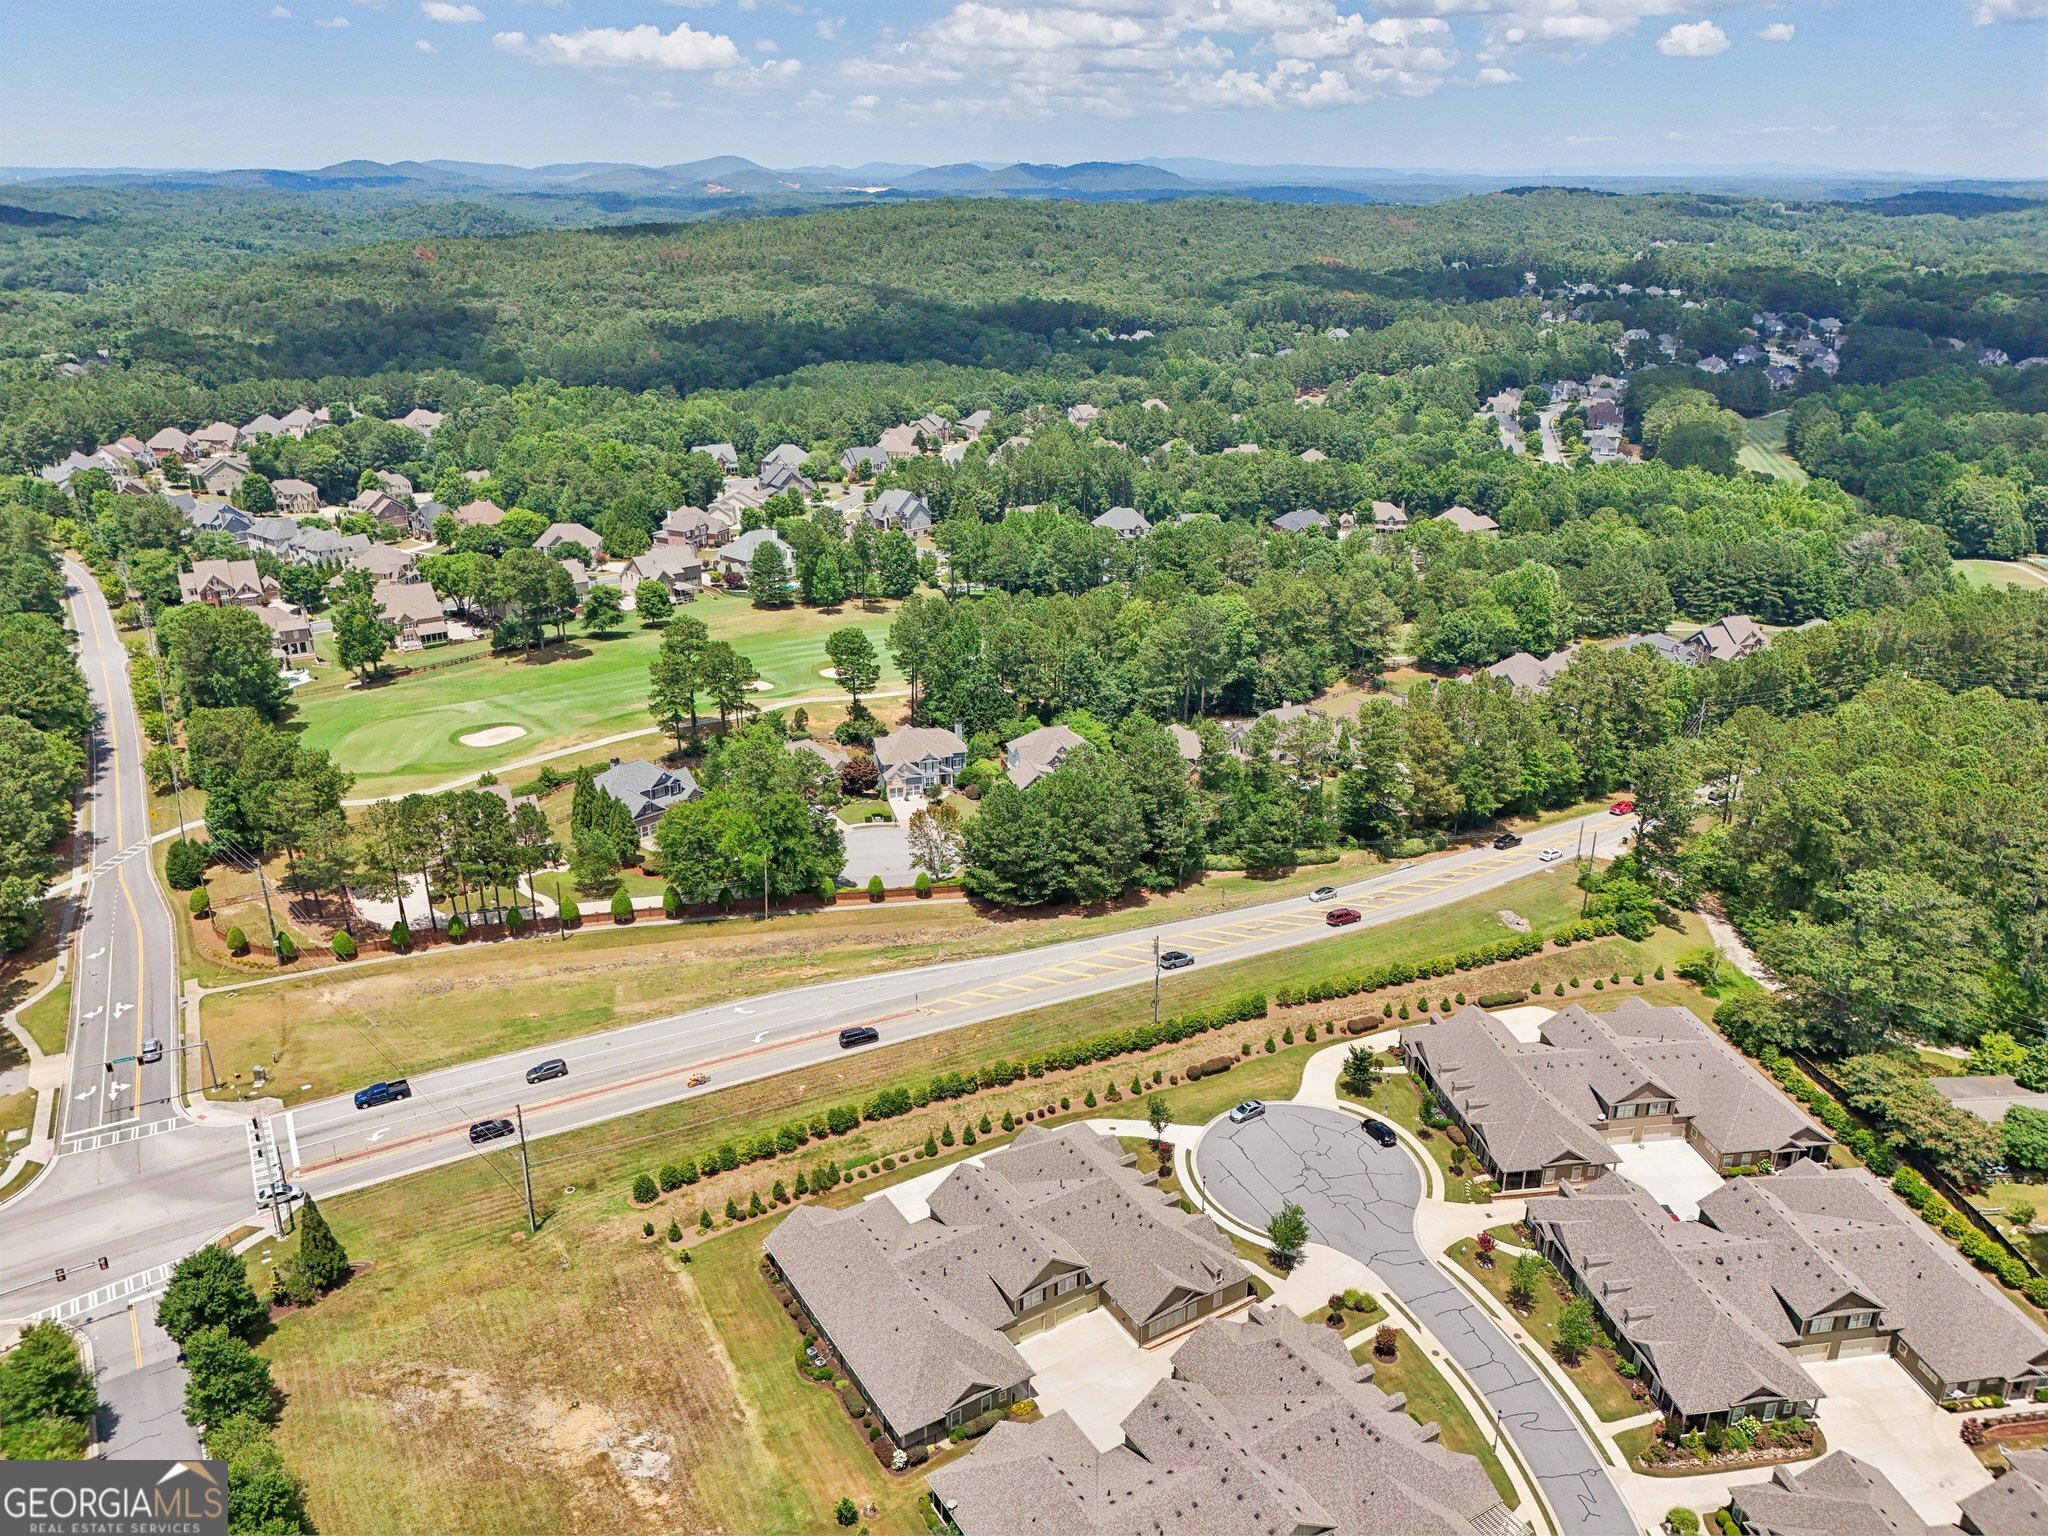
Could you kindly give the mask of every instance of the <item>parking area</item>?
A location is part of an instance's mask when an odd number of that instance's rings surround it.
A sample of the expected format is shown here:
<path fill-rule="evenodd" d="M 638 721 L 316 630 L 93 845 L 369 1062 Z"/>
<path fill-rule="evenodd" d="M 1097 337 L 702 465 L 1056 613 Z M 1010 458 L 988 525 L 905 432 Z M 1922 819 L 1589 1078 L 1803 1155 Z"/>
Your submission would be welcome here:
<path fill-rule="evenodd" d="M 846 854 L 841 876 L 854 887 L 865 887 L 872 876 L 879 875 L 885 886 L 896 890 L 914 885 L 917 871 L 911 860 L 906 824 L 886 822 L 872 822 L 843 830 Z"/>
<path fill-rule="evenodd" d="M 1123 1442 L 1122 1421 L 1157 1384 L 1170 1376 L 1177 1340 L 1152 1350 L 1142 1349 L 1105 1309 L 1097 1308 L 1019 1343 L 1016 1348 L 1033 1369 L 1032 1392 L 1042 1414 L 1066 1411 L 1099 1450 L 1109 1450 Z"/>
<path fill-rule="evenodd" d="M 1616 1144 L 1615 1150 L 1620 1159 L 1619 1172 L 1648 1192 L 1681 1220 L 1690 1221 L 1698 1218 L 1698 1201 L 1725 1181 L 1688 1142 L 1678 1137 L 1664 1140 Z"/>
<path fill-rule="evenodd" d="M 1932 1524 L 1951 1524 L 1959 1519 L 1958 1500 L 1989 1484 L 1992 1475 L 1959 1440 L 1960 1419 L 1941 1410 L 1890 1356 L 1876 1355 L 1837 1360 L 1801 1362 L 1825 1392 L 1817 1417 L 1830 1449 L 1846 1451 L 1883 1470 L 1924 1520 Z"/>

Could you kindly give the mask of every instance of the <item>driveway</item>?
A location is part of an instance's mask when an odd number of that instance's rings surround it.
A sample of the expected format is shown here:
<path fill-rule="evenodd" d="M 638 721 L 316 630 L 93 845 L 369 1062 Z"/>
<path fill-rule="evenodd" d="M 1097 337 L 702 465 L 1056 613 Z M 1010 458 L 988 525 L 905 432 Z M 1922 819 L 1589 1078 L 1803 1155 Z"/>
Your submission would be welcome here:
<path fill-rule="evenodd" d="M 1846 1450 L 1884 1471 L 1923 1519 L 1931 1524 L 1948 1524 L 1959 1520 L 1958 1500 L 1989 1484 L 1991 1475 L 1959 1438 L 1960 1419 L 1945 1412 L 1912 1381 L 1903 1367 L 1885 1354 L 1838 1360 L 1801 1362 L 1825 1392 L 1817 1416 L 1831 1450 Z"/>
<path fill-rule="evenodd" d="M 1638 1528 L 1599 1454 L 1555 1391 L 1475 1301 L 1431 1263 L 1414 1236 L 1415 1215 L 1422 1193 L 1422 1175 L 1406 1150 L 1379 1147 L 1358 1131 L 1355 1118 L 1333 1110 L 1274 1103 L 1264 1116 L 1240 1126 L 1216 1121 L 1202 1139 L 1195 1157 L 1197 1174 L 1208 1197 L 1240 1223 L 1259 1229 L 1290 1198 L 1303 1207 L 1313 1239 L 1368 1263 L 1398 1299 L 1432 1332 L 1494 1408 L 1566 1532 L 1578 1536 L 1619 1536 Z"/>
<path fill-rule="evenodd" d="M 863 825 L 844 828 L 843 832 L 846 850 L 843 877 L 855 887 L 865 887 L 871 876 L 880 875 L 885 886 L 894 889 L 907 888 L 914 884 L 917 872 L 911 861 L 906 825 L 899 823 L 871 822 Z"/>
<path fill-rule="evenodd" d="M 1666 1140 L 1616 1144 L 1615 1150 L 1620 1159 L 1618 1172 L 1650 1193 L 1652 1197 L 1685 1222 L 1698 1220 L 1698 1200 L 1723 1185 L 1723 1178 L 1683 1139 L 1674 1138 Z"/>
<path fill-rule="evenodd" d="M 1177 1340 L 1152 1350 L 1140 1347 L 1105 1308 L 1098 1307 L 1017 1344 L 1018 1351 L 1032 1368 L 1032 1394 L 1043 1415 L 1065 1410 L 1099 1450 L 1109 1450 L 1125 1442 L 1122 1422 L 1156 1386 L 1171 1375 Z"/>

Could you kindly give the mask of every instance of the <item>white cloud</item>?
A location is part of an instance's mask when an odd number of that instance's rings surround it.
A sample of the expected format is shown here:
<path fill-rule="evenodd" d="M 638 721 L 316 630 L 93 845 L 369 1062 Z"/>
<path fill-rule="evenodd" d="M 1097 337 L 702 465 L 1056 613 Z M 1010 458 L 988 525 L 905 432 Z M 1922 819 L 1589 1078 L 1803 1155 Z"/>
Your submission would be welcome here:
<path fill-rule="evenodd" d="M 1722 29 L 1711 20 L 1673 25 L 1657 42 L 1658 51 L 1670 57 L 1703 58 L 1715 56 L 1727 50 L 1730 42 Z"/>
<path fill-rule="evenodd" d="M 906 85 L 906 110 L 923 115 L 1050 116 L 1076 114 L 1115 117 L 1209 109 L 1265 110 L 1330 107 L 1390 96 L 1427 94 L 1450 80 L 1461 55 L 1448 23 L 1436 15 L 1366 16 L 1341 8 L 1338 0 L 994 0 L 956 0 L 927 25 L 893 36 L 840 67 L 857 84 Z"/>
<path fill-rule="evenodd" d="M 772 54 L 781 52 L 779 43 L 775 39 L 762 38 L 756 40 L 753 46 L 758 53 Z"/>
<path fill-rule="evenodd" d="M 718 70 L 711 78 L 715 85 L 732 90 L 765 90 L 790 83 L 803 70 L 801 59 L 768 59 L 757 66 L 747 67 L 743 62 L 739 67 Z"/>
<path fill-rule="evenodd" d="M 415 50 L 424 54 L 437 54 L 438 50 L 436 46 L 425 38 L 415 39 Z"/>
<path fill-rule="evenodd" d="M 2048 19 L 2048 0 L 1978 0 L 1972 11 L 1972 21 L 1977 26 Z"/>
<path fill-rule="evenodd" d="M 452 3 L 448 0 L 420 0 L 419 10 L 427 19 L 441 23 L 453 24 L 478 23 L 486 20 L 485 14 L 474 4 L 462 3 Z"/>
<path fill-rule="evenodd" d="M 1779 22 L 1767 25 L 1758 31 L 1756 36 L 1763 41 L 1774 43 L 1786 43 L 1793 40 L 1796 29 L 1792 23 Z"/>
<path fill-rule="evenodd" d="M 551 33 L 531 38 L 521 32 L 500 32 L 491 40 L 497 48 L 527 57 L 538 63 L 579 68 L 642 68 L 683 71 L 722 70 L 743 66 L 745 61 L 729 36 L 702 31 L 682 22 L 666 34 L 650 23 L 628 28 L 586 28 L 570 33 Z"/>
<path fill-rule="evenodd" d="M 315 19 L 312 24 L 315 28 L 328 29 L 345 29 L 352 25 L 346 16 L 338 16 L 322 19 Z"/>
<path fill-rule="evenodd" d="M 1474 84 L 1485 86 L 1507 85 L 1518 82 L 1520 77 L 1509 70 L 1498 66 L 1486 66 L 1479 70 L 1474 79 Z"/>
<path fill-rule="evenodd" d="M 1566 145 L 1575 146 L 1588 144 L 1617 142 L 1619 136 L 1610 134 L 1599 134 L 1595 135 L 1567 135 L 1563 141 Z"/>
<path fill-rule="evenodd" d="M 822 40 L 833 41 L 842 35 L 845 24 L 844 18 L 831 18 L 821 17 L 813 23 L 813 33 Z"/>
<path fill-rule="evenodd" d="M 271 19 L 292 19 L 293 15 L 292 11 L 283 5 L 274 5 L 268 14 Z"/>

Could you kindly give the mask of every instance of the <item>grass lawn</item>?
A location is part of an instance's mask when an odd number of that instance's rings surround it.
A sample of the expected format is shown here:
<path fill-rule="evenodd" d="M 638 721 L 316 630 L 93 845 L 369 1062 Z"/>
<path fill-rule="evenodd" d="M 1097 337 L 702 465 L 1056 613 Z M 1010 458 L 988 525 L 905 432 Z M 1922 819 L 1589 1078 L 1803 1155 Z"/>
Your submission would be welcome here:
<path fill-rule="evenodd" d="M 578 636 L 527 656 L 490 658 L 401 678 L 369 689 L 352 688 L 345 674 L 330 673 L 294 693 L 308 747 L 324 749 L 357 775 L 356 796 L 379 796 L 432 787 L 449 779 L 653 723 L 647 711 L 647 667 L 659 644 L 659 631 L 635 627 L 598 641 Z M 849 605 L 837 611 L 754 609 L 741 597 L 706 594 L 687 609 L 750 659 L 771 687 L 752 696 L 762 706 L 797 697 L 836 695 L 835 684 L 819 675 L 827 633 L 849 625 L 865 630 L 883 653 L 883 688 L 901 684 L 884 644 L 892 612 Z M 458 737 L 497 726 L 518 727 L 523 734 L 493 747 L 464 747 Z"/>
<path fill-rule="evenodd" d="M 212 995 L 204 1003 L 204 1027 L 221 1064 L 265 1062 L 277 1084 L 312 1083 L 307 1097 L 337 1092 L 386 1064 L 373 1033 L 415 1072 L 779 988 L 931 962 L 1006 952 L 1264 900 L 1320 880 L 1304 871 L 1278 883 L 1224 875 L 1168 896 L 1115 909 L 1104 916 L 991 917 L 966 904 L 857 907 L 711 925 L 614 927 L 595 923 L 568 941 L 540 940 L 441 951 L 404 961 L 321 971 L 305 980 Z M 1539 875 L 1420 917 L 1222 969 L 1195 968 L 1166 983 L 1162 1002 L 1168 1012 L 1309 975 L 1390 959 L 1434 954 L 1504 932 L 1493 913 L 1511 905 L 1548 927 L 1572 905 L 1562 878 Z M 999 1022 L 1008 1055 L 1025 1054 L 1036 1043 L 1129 1022 L 1143 989 L 1133 988 Z M 1233 1091 L 1228 1078 L 1213 1086 L 1218 1095 Z"/>
<path fill-rule="evenodd" d="M 1951 566 L 1963 580 L 1974 587 L 1996 585 L 2035 590 L 2048 589 L 2048 572 L 2030 564 L 1979 559 L 1955 559 Z"/>
<path fill-rule="evenodd" d="M 1583 1356 L 1576 1365 L 1568 1365 L 1558 1358 L 1555 1347 L 1558 1322 L 1566 1304 L 1549 1273 L 1537 1287 L 1534 1306 L 1527 1315 L 1515 1314 L 1524 1330 L 1547 1349 L 1570 1376 L 1603 1422 L 1638 1416 L 1651 1406 L 1632 1397 L 1631 1383 L 1618 1374 L 1609 1356 L 1596 1349 Z M 1451 1259 L 1507 1306 L 1512 1261 L 1497 1261 L 1491 1270 L 1476 1264 L 1472 1240 L 1460 1240 L 1447 1251 Z"/>
<path fill-rule="evenodd" d="M 1439 1369 L 1412 1336 L 1403 1332 L 1395 1361 L 1385 1361 L 1374 1357 L 1370 1340 L 1363 1341 L 1351 1351 L 1354 1359 L 1373 1368 L 1373 1384 L 1389 1394 L 1406 1393 L 1408 1414 L 1419 1423 L 1437 1423 L 1444 1447 L 1477 1457 L 1503 1501 L 1512 1507 L 1518 1503 L 1518 1493 L 1493 1447 L 1493 1434 L 1483 1431 Z"/>
<path fill-rule="evenodd" d="M 1741 467 L 1800 484 L 1805 484 L 1810 477 L 1786 450 L 1789 413 L 1781 411 L 1743 422 L 1745 443 L 1738 451 L 1737 460 Z"/>
<path fill-rule="evenodd" d="M 18 1021 L 35 1042 L 38 1049 L 46 1055 L 61 1053 L 66 1047 L 70 1009 L 71 983 L 68 978 L 58 984 L 40 1000 L 19 1012 Z"/>

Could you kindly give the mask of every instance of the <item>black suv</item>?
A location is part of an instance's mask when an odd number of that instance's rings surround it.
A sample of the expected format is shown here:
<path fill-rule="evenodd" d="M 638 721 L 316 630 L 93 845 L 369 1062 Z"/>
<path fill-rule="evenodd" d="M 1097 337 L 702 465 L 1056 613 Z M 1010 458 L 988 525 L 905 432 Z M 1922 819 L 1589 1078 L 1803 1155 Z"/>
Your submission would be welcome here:
<path fill-rule="evenodd" d="M 1522 845 L 1523 838 L 1511 832 L 1503 832 L 1497 838 L 1493 840 L 1492 847 L 1497 850 L 1510 849 Z"/>
<path fill-rule="evenodd" d="M 1371 1117 L 1366 1117 L 1360 1121 L 1360 1127 L 1379 1145 L 1384 1148 L 1390 1148 L 1396 1145 L 1397 1138 L 1393 1130 L 1382 1121 Z"/>
<path fill-rule="evenodd" d="M 479 1144 L 513 1135 L 516 1129 L 512 1120 L 500 1118 L 473 1123 L 469 1128 L 469 1138 L 473 1144 Z"/>
<path fill-rule="evenodd" d="M 879 1038 L 879 1031 L 871 1026 L 857 1026 L 844 1029 L 839 1033 L 839 1043 L 842 1048 L 850 1048 L 865 1044 L 877 1042 Z"/>

